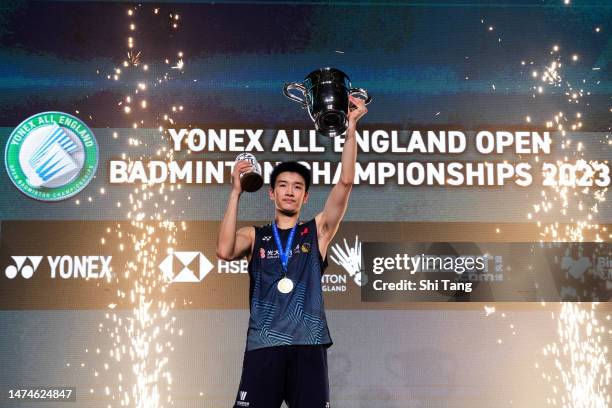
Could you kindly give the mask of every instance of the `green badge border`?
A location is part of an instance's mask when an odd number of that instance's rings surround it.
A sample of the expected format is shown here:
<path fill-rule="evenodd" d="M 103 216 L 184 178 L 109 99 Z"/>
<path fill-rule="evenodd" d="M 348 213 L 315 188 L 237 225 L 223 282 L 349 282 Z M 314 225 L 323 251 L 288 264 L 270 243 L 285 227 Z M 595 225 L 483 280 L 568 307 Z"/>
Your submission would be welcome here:
<path fill-rule="evenodd" d="M 5 167 L 9 177 L 17 189 L 28 197 L 41 201 L 57 202 L 70 198 L 82 191 L 91 181 L 97 170 L 99 159 L 99 146 L 94 134 L 84 121 L 79 118 L 67 113 L 56 111 L 46 111 L 30 116 L 19 124 L 11 133 L 7 141 L 5 149 Z M 77 121 L 82 125 L 91 137 L 94 143 L 92 147 L 87 147 L 81 138 L 85 151 L 85 161 L 80 173 L 73 181 L 66 185 L 58 188 L 33 188 L 27 184 L 25 175 L 19 165 L 12 165 L 8 162 L 19 163 L 19 154 L 23 141 L 17 146 L 11 144 L 14 136 L 21 127 L 28 122 L 43 115 L 52 115 L 51 121 L 57 124 L 61 115 Z M 39 125 L 32 128 L 34 129 L 44 125 Z"/>

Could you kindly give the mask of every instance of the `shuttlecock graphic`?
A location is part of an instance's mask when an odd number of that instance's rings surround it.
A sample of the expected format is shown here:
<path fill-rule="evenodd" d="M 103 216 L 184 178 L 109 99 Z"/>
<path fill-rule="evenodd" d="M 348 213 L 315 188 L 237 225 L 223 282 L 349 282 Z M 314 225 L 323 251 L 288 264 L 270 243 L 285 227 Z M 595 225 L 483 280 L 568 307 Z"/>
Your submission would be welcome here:
<path fill-rule="evenodd" d="M 80 167 L 71 156 L 78 148 L 77 144 L 72 140 L 63 128 L 55 124 L 35 148 L 31 156 L 28 161 L 28 166 L 23 169 L 26 174 L 28 183 L 34 187 L 46 187 L 53 181 L 61 177 L 69 177 L 70 174 L 76 175 L 80 169 Z"/>
<path fill-rule="evenodd" d="M 365 273 L 362 273 L 361 266 L 361 244 L 356 235 L 355 239 L 355 243 L 353 247 L 349 247 L 347 240 L 344 238 L 344 249 L 338 244 L 333 245 L 331 248 L 333 253 L 330 257 L 335 263 L 343 267 L 346 271 L 354 280 L 358 286 L 362 286 L 366 284 L 367 280 Z"/>

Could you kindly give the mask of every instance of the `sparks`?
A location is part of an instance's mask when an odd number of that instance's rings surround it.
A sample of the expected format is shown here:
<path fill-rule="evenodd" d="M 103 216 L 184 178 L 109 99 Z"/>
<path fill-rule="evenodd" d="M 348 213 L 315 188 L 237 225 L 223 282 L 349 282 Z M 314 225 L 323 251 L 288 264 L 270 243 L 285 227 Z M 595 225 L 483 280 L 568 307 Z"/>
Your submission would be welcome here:
<path fill-rule="evenodd" d="M 128 51 L 127 54 L 129 63 L 135 66 L 137 66 L 140 64 L 141 60 L 140 61 L 141 52 Z"/>
<path fill-rule="evenodd" d="M 172 69 L 183 70 L 184 64 L 183 59 L 179 59 L 176 65 L 171 67 Z"/>

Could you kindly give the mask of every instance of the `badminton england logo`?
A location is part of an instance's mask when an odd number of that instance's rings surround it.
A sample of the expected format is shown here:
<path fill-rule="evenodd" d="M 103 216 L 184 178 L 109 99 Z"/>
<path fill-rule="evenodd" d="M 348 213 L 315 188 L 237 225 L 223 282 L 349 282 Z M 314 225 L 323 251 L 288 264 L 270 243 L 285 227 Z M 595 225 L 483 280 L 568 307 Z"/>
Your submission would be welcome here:
<path fill-rule="evenodd" d="M 334 254 L 330 256 L 331 260 L 340 266 L 342 266 L 345 270 L 353 279 L 358 286 L 364 286 L 367 282 L 367 275 L 362 271 L 361 248 L 361 243 L 356 234 L 355 239 L 355 243 L 353 247 L 349 247 L 347 240 L 344 238 L 344 249 L 337 243 L 330 248 Z"/>
<path fill-rule="evenodd" d="M 74 196 L 86 187 L 95 174 L 98 163 L 98 144 L 92 132 L 84 122 L 74 116 L 60 112 L 43 112 L 30 117 L 22 122 L 11 134 L 7 143 L 5 153 L 5 163 L 10 179 L 20 191 L 32 198 L 43 201 L 59 201 Z"/>

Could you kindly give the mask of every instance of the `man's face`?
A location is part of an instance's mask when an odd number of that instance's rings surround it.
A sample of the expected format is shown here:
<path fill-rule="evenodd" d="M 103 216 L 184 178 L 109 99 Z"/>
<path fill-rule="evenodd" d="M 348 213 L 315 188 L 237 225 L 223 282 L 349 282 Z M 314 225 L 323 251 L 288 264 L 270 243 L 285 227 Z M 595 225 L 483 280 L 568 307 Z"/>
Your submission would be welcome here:
<path fill-rule="evenodd" d="M 274 187 L 269 189 L 269 197 L 274 202 L 277 209 L 286 214 L 291 215 L 297 213 L 301 210 L 302 205 L 306 203 L 308 199 L 308 194 L 305 189 L 305 183 L 304 179 L 299 173 L 293 172 L 282 172 L 277 177 Z"/>

